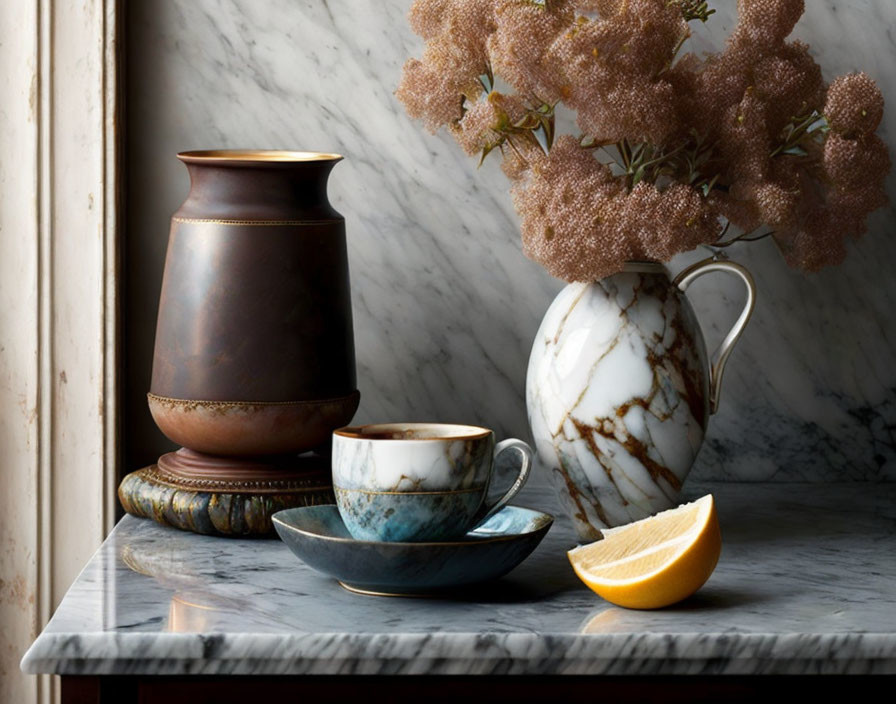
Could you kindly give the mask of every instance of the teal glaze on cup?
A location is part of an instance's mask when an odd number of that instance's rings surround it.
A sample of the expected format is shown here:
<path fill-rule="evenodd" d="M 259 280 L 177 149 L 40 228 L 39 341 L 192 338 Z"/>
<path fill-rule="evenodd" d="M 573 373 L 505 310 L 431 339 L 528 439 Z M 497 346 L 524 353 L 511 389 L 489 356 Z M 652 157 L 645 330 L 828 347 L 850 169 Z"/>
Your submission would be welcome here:
<path fill-rule="evenodd" d="M 333 437 L 333 482 L 339 512 L 349 532 L 355 539 L 369 541 L 406 542 L 451 540 L 463 535 L 503 507 L 524 485 L 532 465 L 532 449 L 520 440 L 506 440 L 496 446 L 493 431 L 478 426 L 420 423 L 402 423 L 347 427 L 335 431 Z M 510 450 L 516 450 L 522 458 L 519 476 L 509 490 L 499 500 L 489 503 L 486 499 L 497 455 Z"/>
<path fill-rule="evenodd" d="M 335 492 L 340 513 L 352 536 L 359 540 L 397 542 L 437 541 L 460 536 L 468 532 L 458 527 L 467 524 L 469 518 L 458 521 L 460 517 L 475 517 L 482 503 L 482 489 L 452 493 L 442 492 L 423 493 L 417 492 L 396 493 L 372 492 L 337 488 Z"/>

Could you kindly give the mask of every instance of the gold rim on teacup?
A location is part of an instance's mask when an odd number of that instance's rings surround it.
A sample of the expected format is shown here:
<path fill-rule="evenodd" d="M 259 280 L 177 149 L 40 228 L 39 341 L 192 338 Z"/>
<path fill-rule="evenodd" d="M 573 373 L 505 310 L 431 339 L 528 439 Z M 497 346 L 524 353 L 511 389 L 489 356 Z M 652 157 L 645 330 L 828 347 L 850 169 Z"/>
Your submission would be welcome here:
<path fill-rule="evenodd" d="M 334 430 L 334 435 L 359 440 L 397 440 L 405 442 L 410 441 L 435 441 L 477 439 L 486 437 L 494 432 L 490 429 L 478 426 L 458 424 L 415 422 L 413 423 L 379 423 L 356 426 L 348 426 Z M 442 434 L 435 433 L 440 430 Z"/>

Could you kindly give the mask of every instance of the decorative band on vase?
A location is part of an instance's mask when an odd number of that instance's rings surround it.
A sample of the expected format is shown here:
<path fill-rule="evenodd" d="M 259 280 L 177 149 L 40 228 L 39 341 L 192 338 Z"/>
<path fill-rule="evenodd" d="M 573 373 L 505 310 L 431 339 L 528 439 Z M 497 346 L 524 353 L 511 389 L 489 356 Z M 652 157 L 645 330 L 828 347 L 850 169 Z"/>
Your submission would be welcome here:
<path fill-rule="evenodd" d="M 306 219 L 298 220 L 294 219 L 282 220 L 260 219 L 255 220 L 251 219 L 221 218 L 196 218 L 175 216 L 171 219 L 172 223 L 187 224 L 206 224 L 240 226 L 316 226 L 332 224 L 340 224 L 344 221 L 341 219 Z"/>
<path fill-rule="evenodd" d="M 217 455 L 242 456 L 290 454 L 314 450 L 328 443 L 333 429 L 342 426 L 351 419 L 358 407 L 360 395 L 357 390 L 350 395 L 314 400 L 288 401 L 220 401 L 174 398 L 151 393 L 147 395 L 149 407 L 154 420 L 165 435 L 174 442 L 195 451 Z"/>
<path fill-rule="evenodd" d="M 350 394 L 343 396 L 320 399 L 289 401 L 226 401 L 191 399 L 184 399 L 164 396 L 148 392 L 146 397 L 152 402 L 168 406 L 183 408 L 190 410 L 196 408 L 205 407 L 213 410 L 218 409 L 249 408 L 258 407 L 323 405 L 349 401 L 360 394 L 357 390 Z"/>

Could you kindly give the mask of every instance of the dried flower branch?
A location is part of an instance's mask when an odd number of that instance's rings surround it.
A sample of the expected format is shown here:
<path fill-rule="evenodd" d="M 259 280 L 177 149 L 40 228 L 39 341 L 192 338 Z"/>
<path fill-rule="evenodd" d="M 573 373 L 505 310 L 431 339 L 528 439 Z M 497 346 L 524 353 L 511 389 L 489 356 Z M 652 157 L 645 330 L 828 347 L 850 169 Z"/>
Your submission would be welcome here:
<path fill-rule="evenodd" d="M 771 153 L 772 158 L 778 155 L 808 156 L 807 144 L 811 142 L 817 145 L 822 144 L 824 137 L 830 129 L 826 118 L 814 110 L 809 114 L 802 117 L 794 117 L 785 127 L 781 135 L 782 141 Z"/>
<path fill-rule="evenodd" d="M 673 5 L 678 7 L 686 21 L 690 21 L 699 20 L 705 23 L 711 15 L 717 10 L 708 8 L 708 2 L 697 0 L 669 0 L 668 5 Z"/>
<path fill-rule="evenodd" d="M 519 151 L 514 139 L 520 140 L 541 148 L 546 154 L 550 149 L 553 143 L 554 131 L 554 106 L 543 103 L 536 108 L 526 109 L 522 117 L 512 122 L 506 113 L 500 117 L 498 122 L 489 129 L 495 135 L 494 139 L 486 143 L 481 150 L 480 165 L 491 151 L 497 148 L 503 151 L 505 144 Z"/>
<path fill-rule="evenodd" d="M 431 131 L 446 126 L 469 155 L 500 153 L 520 218 L 525 252 L 555 275 L 568 280 L 592 280 L 617 271 L 627 259 L 664 259 L 702 244 L 720 248 L 773 236 L 790 265 L 811 270 L 839 262 L 845 256 L 844 239 L 863 234 L 868 213 L 886 203 L 883 181 L 891 166 L 886 145 L 874 134 L 883 113 L 883 98 L 873 80 L 861 73 L 838 77 L 827 87 L 805 43 L 786 40 L 805 8 L 803 0 L 738 0 L 739 19 L 723 51 L 701 58 L 681 51 L 690 35 L 689 22 L 706 22 L 715 11 L 707 1 L 685 0 L 415 0 L 410 13 L 411 27 L 427 41 L 422 58 L 408 60 L 397 96 Z M 573 112 L 582 136 L 555 135 L 554 111 L 559 103 Z M 511 90 L 495 89 L 499 79 Z M 742 233 L 728 236 L 730 226 Z"/>

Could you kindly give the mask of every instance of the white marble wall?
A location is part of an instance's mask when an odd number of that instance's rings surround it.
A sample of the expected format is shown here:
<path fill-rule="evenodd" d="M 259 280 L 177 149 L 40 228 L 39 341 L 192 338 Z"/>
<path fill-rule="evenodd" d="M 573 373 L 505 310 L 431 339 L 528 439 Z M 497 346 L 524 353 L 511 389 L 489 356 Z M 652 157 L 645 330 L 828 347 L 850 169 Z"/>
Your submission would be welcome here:
<path fill-rule="evenodd" d="M 496 162 L 477 169 L 445 133 L 433 137 L 409 119 L 393 95 L 404 60 L 422 47 L 405 22 L 407 0 L 129 0 L 127 29 L 128 155 L 126 458 L 130 469 L 152 460 L 165 445 L 145 411 L 156 309 L 169 217 L 186 194 L 188 179 L 174 153 L 184 149 L 240 147 L 338 151 L 348 158 L 332 172 L 330 198 L 347 219 L 361 406 L 357 421 L 434 420 L 486 424 L 504 435 L 528 436 L 524 398 L 525 373 L 531 341 L 544 311 L 561 285 L 521 254 L 516 217 Z M 713 419 L 693 476 L 750 480 L 896 479 L 896 332 L 890 310 L 896 301 L 894 209 L 874 215 L 869 234 L 852 248 L 845 265 L 812 276 L 790 271 L 768 241 L 732 253 L 756 275 L 760 296 L 752 324 L 728 364 L 720 412 Z M 796 35 L 810 42 L 828 77 L 861 67 L 877 80 L 891 104 L 883 129 L 896 154 L 896 52 L 890 29 L 896 18 L 896 4 L 858 0 L 811 0 Z M 689 290 L 710 341 L 718 340 L 740 306 L 739 284 L 723 277 L 702 279 Z M 696 40 L 708 46 L 732 25 L 735 0 L 715 0 L 719 12 Z M 673 271 L 702 255 L 696 253 L 672 262 Z"/>

